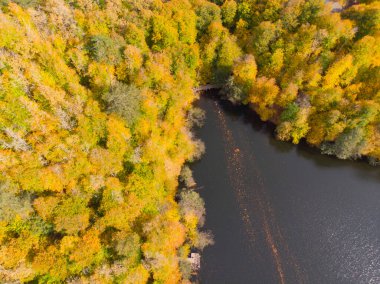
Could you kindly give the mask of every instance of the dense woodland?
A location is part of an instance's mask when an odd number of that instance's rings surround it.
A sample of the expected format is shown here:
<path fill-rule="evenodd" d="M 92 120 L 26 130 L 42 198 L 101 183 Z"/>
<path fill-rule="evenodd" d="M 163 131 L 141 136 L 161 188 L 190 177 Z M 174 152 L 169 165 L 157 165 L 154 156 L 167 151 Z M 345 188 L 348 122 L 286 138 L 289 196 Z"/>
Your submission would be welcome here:
<path fill-rule="evenodd" d="M 233 102 L 250 105 L 264 120 L 273 121 L 277 126 L 276 134 L 279 139 L 297 143 L 302 139 L 330 154 L 343 158 L 369 157 L 370 163 L 377 164 L 380 156 L 380 1 L 327 3 L 317 0 L 228 0 L 224 1 L 188 0 L 0 0 L 0 283 L 61 283 L 187 283 L 191 272 L 187 257 L 192 249 L 200 250 L 213 241 L 210 234 L 201 230 L 205 213 L 203 201 L 193 189 L 194 181 L 186 164 L 199 158 L 204 150 L 203 143 L 192 136 L 191 127 L 201 124 L 204 113 L 191 105 L 197 97 L 192 88 L 207 83 L 218 83 L 224 86 L 221 94 Z"/>
<path fill-rule="evenodd" d="M 228 78 L 225 94 L 231 101 L 250 105 L 260 116 L 263 121 L 270 120 L 277 125 L 276 134 L 280 140 L 289 140 L 297 144 L 303 138 L 310 144 L 321 148 L 323 153 L 335 155 L 341 159 L 367 157 L 372 164 L 377 164 L 380 158 L 380 1 L 365 0 L 361 3 L 341 2 L 329 2 L 325 4 L 320 0 L 260 1 L 230 1 L 223 2 L 221 9 L 222 23 L 232 31 L 234 44 L 238 45 L 232 65 L 224 61 L 222 67 L 228 66 L 232 73 Z M 211 39 L 217 36 L 213 29 L 209 28 Z M 203 47 L 208 51 L 212 42 Z"/>

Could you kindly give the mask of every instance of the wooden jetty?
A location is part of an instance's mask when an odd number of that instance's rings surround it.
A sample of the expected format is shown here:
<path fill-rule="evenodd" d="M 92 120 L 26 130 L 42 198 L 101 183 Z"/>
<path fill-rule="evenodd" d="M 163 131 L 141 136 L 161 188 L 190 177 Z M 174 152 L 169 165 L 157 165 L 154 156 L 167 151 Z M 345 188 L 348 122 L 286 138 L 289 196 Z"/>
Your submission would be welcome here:
<path fill-rule="evenodd" d="M 200 269 L 200 261 L 201 257 L 199 253 L 191 253 L 189 258 L 188 259 L 191 265 L 192 272 L 195 273 Z"/>
<path fill-rule="evenodd" d="M 200 92 L 216 89 L 220 89 L 224 86 L 221 84 L 206 84 L 208 85 L 204 85 L 197 87 L 193 88 L 193 91 L 196 92 Z"/>

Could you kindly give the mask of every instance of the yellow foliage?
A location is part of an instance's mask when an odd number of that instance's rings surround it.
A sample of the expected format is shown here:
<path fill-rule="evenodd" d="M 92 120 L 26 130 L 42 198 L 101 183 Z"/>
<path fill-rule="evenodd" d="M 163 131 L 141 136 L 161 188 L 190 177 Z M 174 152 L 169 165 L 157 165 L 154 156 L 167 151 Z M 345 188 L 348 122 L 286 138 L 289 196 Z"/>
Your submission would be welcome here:
<path fill-rule="evenodd" d="M 69 272 L 66 264 L 67 262 L 65 258 L 59 251 L 56 246 L 49 246 L 44 249 L 37 252 L 33 259 L 32 266 L 34 270 L 41 274 L 49 274 L 52 276 L 61 280 L 65 279 L 67 277 Z"/>
<path fill-rule="evenodd" d="M 38 212 L 39 216 L 43 218 L 46 222 L 47 221 L 52 218 L 53 210 L 56 207 L 59 202 L 59 198 L 51 196 L 49 197 L 40 197 L 34 200 L 33 205 L 34 209 Z"/>
<path fill-rule="evenodd" d="M 21 234 L 19 238 L 12 238 L 6 242 L 1 244 L 0 251 L 0 265 L 7 269 L 16 268 L 20 263 L 24 262 L 29 252 L 34 246 L 38 247 L 38 239 L 27 234 Z"/>
<path fill-rule="evenodd" d="M 76 236 L 64 236 L 61 241 L 60 246 L 60 253 L 63 255 L 69 255 L 75 247 L 78 242 L 79 242 L 80 238 Z"/>
<path fill-rule="evenodd" d="M 254 58 L 252 55 L 247 55 L 244 59 L 236 61 L 233 67 L 232 72 L 237 84 L 244 85 L 252 86 L 254 83 L 256 79 L 257 70 L 257 66 Z"/>
<path fill-rule="evenodd" d="M 327 71 L 325 76 L 324 77 L 324 88 L 328 89 L 329 88 L 339 85 L 341 82 L 341 78 L 344 73 L 348 70 L 353 68 L 353 64 L 352 66 L 353 60 L 352 55 L 346 55 L 346 56 L 342 58 L 333 64 Z"/>
<path fill-rule="evenodd" d="M 149 274 L 148 270 L 142 265 L 140 264 L 135 268 L 128 272 L 124 281 L 125 284 L 142 284 L 147 283 L 148 280 L 150 275 Z"/>
<path fill-rule="evenodd" d="M 83 268 L 87 266 L 91 265 L 91 263 L 95 261 L 94 257 L 101 252 L 101 245 L 99 237 L 99 231 L 93 229 L 86 232 L 83 236 L 76 244 L 72 252 L 69 257 L 70 260 L 75 262 L 79 267 Z"/>

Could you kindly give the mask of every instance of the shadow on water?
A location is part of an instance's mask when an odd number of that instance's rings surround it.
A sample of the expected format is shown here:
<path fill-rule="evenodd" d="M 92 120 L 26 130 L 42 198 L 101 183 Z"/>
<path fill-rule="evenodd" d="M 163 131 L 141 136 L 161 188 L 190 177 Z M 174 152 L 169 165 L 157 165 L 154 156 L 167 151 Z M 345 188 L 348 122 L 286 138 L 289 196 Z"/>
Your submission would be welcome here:
<path fill-rule="evenodd" d="M 379 167 L 369 165 L 365 159 L 361 160 L 341 160 L 333 156 L 325 155 L 321 154 L 319 149 L 310 146 L 303 142 L 296 146 L 298 155 L 301 157 L 312 161 L 320 167 L 333 168 L 353 168 L 357 171 L 358 175 L 368 178 L 375 179 L 380 183 L 380 171 Z"/>
<path fill-rule="evenodd" d="M 203 96 L 207 99 L 217 100 L 219 105 L 220 105 L 225 113 L 234 120 L 238 120 L 246 124 L 250 125 L 255 132 L 259 132 L 267 136 L 267 143 L 274 148 L 274 151 L 281 153 L 288 153 L 295 149 L 298 156 L 313 162 L 319 167 L 330 168 L 346 168 L 355 169 L 357 176 L 366 179 L 374 179 L 380 182 L 380 171 L 379 167 L 369 165 L 366 159 L 350 160 L 343 160 L 339 159 L 334 156 L 322 154 L 319 148 L 308 145 L 304 139 L 297 145 L 295 145 L 290 142 L 280 141 L 275 138 L 275 130 L 276 126 L 270 122 L 263 122 L 256 113 L 247 106 L 239 105 L 235 105 L 226 100 L 221 100 L 217 94 L 208 93 Z"/>
<path fill-rule="evenodd" d="M 202 96 L 197 105 L 206 111 L 206 121 L 204 127 L 196 131 L 197 136 L 206 143 L 206 155 L 192 166 L 201 194 L 205 201 L 207 210 L 206 229 L 212 230 L 215 236 L 215 244 L 204 251 L 200 276 L 201 283 L 375 283 L 380 283 L 380 210 L 380 173 L 379 168 L 370 166 L 365 161 L 343 161 L 327 155 L 321 155 L 318 149 L 310 147 L 304 142 L 297 145 L 276 140 L 274 136 L 275 125 L 261 121 L 257 115 L 247 107 L 234 105 L 227 101 L 219 100 L 216 95 L 208 93 Z"/>

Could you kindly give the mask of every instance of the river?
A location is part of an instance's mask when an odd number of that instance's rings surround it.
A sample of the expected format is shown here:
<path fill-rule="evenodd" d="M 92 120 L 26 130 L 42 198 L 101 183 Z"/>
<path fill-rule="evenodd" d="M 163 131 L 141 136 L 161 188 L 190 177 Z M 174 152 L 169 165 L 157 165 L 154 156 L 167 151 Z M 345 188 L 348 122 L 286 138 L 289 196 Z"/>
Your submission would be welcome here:
<path fill-rule="evenodd" d="M 201 269 L 198 277 L 200 283 L 226 283 L 230 284 L 247 283 L 315 283 L 319 284 L 332 283 L 380 283 L 380 170 L 363 162 L 344 161 L 320 154 L 317 150 L 302 144 L 298 146 L 275 140 L 272 125 L 261 122 L 255 114 L 244 107 L 236 107 L 227 102 L 216 100 L 210 96 L 203 95 L 198 103 L 206 113 L 205 125 L 195 133 L 206 144 L 206 155 L 192 166 L 199 192 L 205 201 L 207 214 L 205 228 L 213 232 L 215 244 L 205 249 L 202 254 Z"/>

